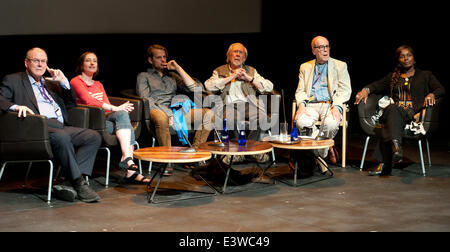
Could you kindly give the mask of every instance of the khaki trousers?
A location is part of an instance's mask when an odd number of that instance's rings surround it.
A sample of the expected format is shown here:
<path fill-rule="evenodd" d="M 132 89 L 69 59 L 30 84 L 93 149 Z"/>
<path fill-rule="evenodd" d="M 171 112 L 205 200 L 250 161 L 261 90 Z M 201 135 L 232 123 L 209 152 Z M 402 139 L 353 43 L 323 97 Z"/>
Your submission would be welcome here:
<path fill-rule="evenodd" d="M 200 108 L 198 109 L 191 109 L 185 116 L 186 121 L 189 129 L 195 129 L 196 131 L 194 138 L 194 143 L 192 144 L 194 148 L 197 148 L 201 143 L 206 142 L 211 131 L 214 120 L 214 114 L 212 110 L 205 108 Z M 157 139 L 160 146 L 171 146 L 171 137 L 169 127 L 169 118 L 163 111 L 159 110 L 155 110 L 151 109 L 150 112 L 150 119 L 151 123 L 155 126 L 155 130 Z"/>

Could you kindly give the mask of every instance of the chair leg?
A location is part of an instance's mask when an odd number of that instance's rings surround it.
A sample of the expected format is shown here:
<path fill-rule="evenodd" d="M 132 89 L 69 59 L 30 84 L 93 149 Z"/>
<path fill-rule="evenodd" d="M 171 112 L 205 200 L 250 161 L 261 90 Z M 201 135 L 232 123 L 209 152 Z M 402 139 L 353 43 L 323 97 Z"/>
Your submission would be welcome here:
<path fill-rule="evenodd" d="M 142 164 L 140 159 L 138 159 L 139 169 L 139 171 L 142 175 Z M 136 149 L 140 149 L 139 143 L 136 141 L 135 141 L 134 145 L 136 145 Z"/>
<path fill-rule="evenodd" d="M 152 162 L 150 161 L 149 165 L 148 174 L 150 174 L 152 169 Z M 155 141 L 156 141 L 155 137 L 152 137 L 152 147 L 155 147 Z"/>
<path fill-rule="evenodd" d="M 44 160 L 49 163 L 50 168 L 49 169 L 49 179 L 47 197 L 47 204 L 50 205 L 51 201 L 51 197 L 53 178 L 53 162 L 50 160 Z M 6 161 L 2 164 L 2 167 L 0 171 L 0 178 L 1 180 L 2 176 L 7 164 L 10 162 Z M 25 162 L 27 161 L 13 161 L 11 162 L 18 163 Z M 32 161 L 29 161 L 29 169 L 31 166 Z M 39 160 L 39 162 L 45 161 L 43 160 Z"/>
<path fill-rule="evenodd" d="M 275 158 L 274 147 L 272 150 L 272 154 L 273 164 L 271 165 L 276 165 L 276 161 L 275 163 L 276 159 Z M 271 132 L 269 129 L 268 132 L 269 136 L 272 136 Z"/>
<path fill-rule="evenodd" d="M 344 115 L 342 121 L 342 158 L 341 167 L 344 168 L 346 167 L 346 152 L 347 134 L 347 122 L 346 113 L 344 110 Z"/>
<path fill-rule="evenodd" d="M 27 185 L 27 183 L 30 172 L 33 162 L 29 162 L 28 168 L 25 176 L 24 185 L 22 186 L 26 187 Z"/>
<path fill-rule="evenodd" d="M 367 149 L 370 138 L 370 136 L 367 136 L 366 139 L 364 147 L 363 154 L 361 161 L 360 167 L 360 171 L 362 171 L 365 159 Z"/>
<path fill-rule="evenodd" d="M 424 162 L 422 148 L 421 140 L 419 138 L 418 143 L 419 147 L 419 151 L 420 157 L 421 165 L 423 176 L 426 176 L 426 172 Z"/>
<path fill-rule="evenodd" d="M 108 147 L 101 147 L 98 149 L 102 149 L 106 150 L 107 154 L 106 167 L 106 173 L 105 188 L 108 188 L 109 184 L 109 180 L 110 166 L 110 159 L 111 155 L 110 151 Z"/>
<path fill-rule="evenodd" d="M 50 166 L 49 173 L 49 182 L 48 189 L 47 200 L 47 204 L 50 205 L 51 199 L 52 186 L 53 178 L 53 162 L 50 160 L 48 160 Z"/>
<path fill-rule="evenodd" d="M 107 154 L 107 162 L 106 175 L 105 188 L 108 188 L 109 182 L 110 165 L 110 160 L 111 154 L 109 148 L 106 148 Z"/>
<path fill-rule="evenodd" d="M 5 167 L 6 169 L 6 164 L 9 162 L 5 161 L 2 165 L 2 167 L 0 171 L 0 180 L 1 180 Z"/>
<path fill-rule="evenodd" d="M 431 163 L 431 158 L 430 153 L 429 142 L 427 138 L 426 140 L 427 150 L 428 160 L 428 164 L 430 168 L 432 164 Z"/>

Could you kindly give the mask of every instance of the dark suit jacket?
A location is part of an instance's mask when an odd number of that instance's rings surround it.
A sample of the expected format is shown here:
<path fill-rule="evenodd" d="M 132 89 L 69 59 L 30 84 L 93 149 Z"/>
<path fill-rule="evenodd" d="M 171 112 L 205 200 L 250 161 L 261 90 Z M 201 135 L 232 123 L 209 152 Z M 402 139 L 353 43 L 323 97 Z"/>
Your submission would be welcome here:
<path fill-rule="evenodd" d="M 20 72 L 5 76 L 0 87 L 0 110 L 6 111 L 14 104 L 26 106 L 32 110 L 36 114 L 40 114 L 35 96 L 30 82 L 26 72 Z M 46 81 L 47 90 L 54 100 L 60 107 L 65 122 L 68 126 L 68 114 L 67 110 L 76 106 L 76 97 L 72 89 L 68 90 L 59 87 L 59 83 L 56 82 Z M 58 89 L 59 95 L 53 90 Z"/>
<path fill-rule="evenodd" d="M 435 96 L 436 101 L 437 100 L 445 95 L 445 89 L 433 74 L 429 71 L 424 71 L 416 68 L 415 73 L 410 84 L 410 88 L 411 96 L 413 100 L 413 104 L 415 113 L 419 112 L 423 107 L 424 100 L 427 95 L 432 92 Z M 393 73 L 390 73 L 382 79 L 370 84 L 366 86 L 370 89 L 370 93 L 384 94 L 390 96 L 390 83 Z"/>

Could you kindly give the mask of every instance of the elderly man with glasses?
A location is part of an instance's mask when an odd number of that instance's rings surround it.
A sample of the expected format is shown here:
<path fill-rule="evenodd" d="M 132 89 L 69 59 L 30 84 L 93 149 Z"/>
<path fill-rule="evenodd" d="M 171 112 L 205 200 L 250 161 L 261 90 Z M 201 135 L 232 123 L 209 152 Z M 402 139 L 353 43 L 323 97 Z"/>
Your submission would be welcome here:
<path fill-rule="evenodd" d="M 299 128 L 311 128 L 314 136 L 321 133 L 328 138 L 334 138 L 338 131 L 339 124 L 342 120 L 343 104 L 348 101 L 351 95 L 351 85 L 346 63 L 330 57 L 330 45 L 328 39 L 321 36 L 317 36 L 311 41 L 312 52 L 316 59 L 304 63 L 300 66 L 298 87 L 295 93 L 295 97 L 297 105 L 297 111 L 295 115 L 295 119 Z M 319 150 L 318 154 L 325 159 L 329 153 L 329 161 L 333 164 L 337 162 L 337 156 L 333 147 L 328 150 L 326 149 Z M 317 120 L 323 121 L 323 125 L 318 128 L 314 125 Z M 318 131 L 322 128 L 321 132 Z"/>
<path fill-rule="evenodd" d="M 69 83 L 63 72 L 57 69 L 52 69 L 47 66 L 48 61 L 46 52 L 40 48 L 31 48 L 26 54 L 25 63 L 26 71 L 12 74 L 5 76 L 0 86 L 0 111 L 14 111 L 18 112 L 18 117 L 25 117 L 29 114 L 39 114 L 48 118 L 48 124 L 49 138 L 53 153 L 63 167 L 67 172 L 73 187 L 67 186 L 58 186 L 53 188 L 57 197 L 69 201 L 73 201 L 77 198 L 84 202 L 95 202 L 100 200 L 99 196 L 88 184 L 82 175 L 91 175 L 96 157 L 97 151 L 101 143 L 101 138 L 98 132 L 88 129 L 73 127 L 68 124 L 68 110 L 76 106 L 76 100 Z M 61 87 L 61 94 L 59 95 L 46 88 L 52 81 Z M 51 77 L 44 78 L 44 75 L 47 70 Z"/>

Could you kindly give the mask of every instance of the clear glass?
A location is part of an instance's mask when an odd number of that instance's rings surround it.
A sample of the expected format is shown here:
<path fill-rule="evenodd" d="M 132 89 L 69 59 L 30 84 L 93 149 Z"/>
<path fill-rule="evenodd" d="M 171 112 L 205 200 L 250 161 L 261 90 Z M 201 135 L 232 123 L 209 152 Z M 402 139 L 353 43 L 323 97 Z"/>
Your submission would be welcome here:
<path fill-rule="evenodd" d="M 289 140 L 290 136 L 288 134 L 288 123 L 283 122 L 281 123 L 280 124 L 280 141 L 283 142 L 287 142 Z"/>

